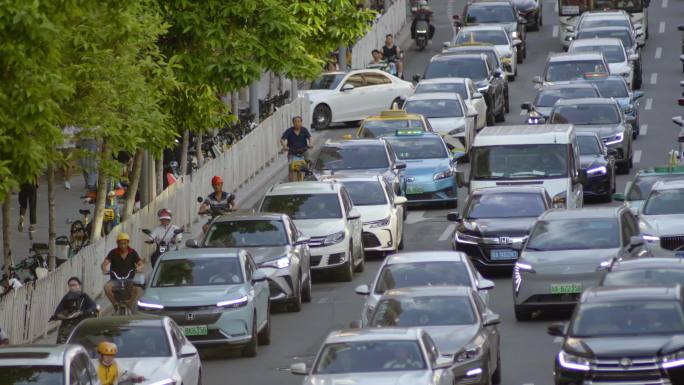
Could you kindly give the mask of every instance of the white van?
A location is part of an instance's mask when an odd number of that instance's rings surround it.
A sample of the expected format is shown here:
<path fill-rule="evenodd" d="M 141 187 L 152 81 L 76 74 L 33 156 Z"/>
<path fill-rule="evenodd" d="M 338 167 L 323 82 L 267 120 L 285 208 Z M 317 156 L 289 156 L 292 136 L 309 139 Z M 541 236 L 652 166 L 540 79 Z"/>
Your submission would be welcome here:
<path fill-rule="evenodd" d="M 582 181 L 586 178 L 586 174 L 580 170 L 580 155 L 573 125 L 517 125 L 515 126 L 490 126 L 483 129 L 476 137 L 470 152 L 470 169 L 468 182 L 460 183 L 474 189 L 497 186 L 542 185 L 553 199 L 554 207 L 578 208 L 583 206 L 583 194 Z M 458 179 L 464 181 L 461 173 Z"/>

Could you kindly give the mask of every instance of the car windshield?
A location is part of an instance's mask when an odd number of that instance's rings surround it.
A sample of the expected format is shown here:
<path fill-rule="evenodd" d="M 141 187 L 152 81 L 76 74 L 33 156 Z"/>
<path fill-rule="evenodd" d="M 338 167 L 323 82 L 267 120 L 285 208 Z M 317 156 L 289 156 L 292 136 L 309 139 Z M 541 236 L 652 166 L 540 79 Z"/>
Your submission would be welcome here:
<path fill-rule="evenodd" d="M 454 39 L 454 44 L 461 44 L 484 43 L 495 45 L 509 45 L 509 41 L 505 30 L 461 30 Z"/>
<path fill-rule="evenodd" d="M 666 334 L 679 334 L 684 333 L 684 315 L 681 304 L 677 301 L 642 301 L 631 299 L 627 301 L 623 301 L 608 303 L 590 303 L 581 305 L 570 328 L 570 335 L 574 337 L 599 337 L 623 335 L 627 336 L 631 335 Z"/>
<path fill-rule="evenodd" d="M 660 180 L 669 180 L 684 179 L 684 173 L 680 173 L 678 174 L 647 175 L 638 176 L 631 184 L 626 196 L 626 200 L 630 201 L 635 200 L 645 200 L 650 193 L 654 184 Z"/>
<path fill-rule="evenodd" d="M 324 74 L 318 78 L 314 80 L 311 84 L 310 89 L 315 90 L 332 90 L 336 88 L 344 78 L 345 74 L 339 73 L 341 74 Z"/>
<path fill-rule="evenodd" d="M 543 89 L 538 92 L 535 102 L 535 105 L 539 107 L 552 107 L 558 100 L 565 99 L 574 99 L 594 97 L 600 97 L 600 96 L 596 89 L 588 87 L 584 88 L 568 87 L 570 88 L 548 89 Z"/>
<path fill-rule="evenodd" d="M 323 348 L 314 367 L 313 374 L 335 374 L 369 372 L 413 371 L 426 369 L 426 364 L 417 341 L 407 340 L 381 340 L 377 341 L 368 341 L 333 343 L 326 344 Z"/>
<path fill-rule="evenodd" d="M 621 79 L 608 79 L 604 80 L 591 81 L 591 83 L 595 84 L 599 90 L 601 97 L 608 98 L 625 98 L 629 97 L 629 91 L 627 85 L 625 81 Z"/>
<path fill-rule="evenodd" d="M 572 48 L 574 49 L 570 52 L 576 53 L 591 52 L 598 52 L 603 53 L 605 58 L 608 63 L 617 63 L 624 62 L 626 59 L 624 50 L 621 46 L 617 45 L 611 45 L 593 46 L 585 45 L 583 46 L 577 46 Z"/>
<path fill-rule="evenodd" d="M 578 135 L 577 139 L 579 147 L 580 155 L 601 155 L 602 153 L 600 145 L 597 137 L 588 135 Z"/>
<path fill-rule="evenodd" d="M 159 266 L 155 271 L 151 287 L 183 287 L 198 286 L 231 285 L 243 283 L 243 276 L 238 259 L 234 257 L 218 257 L 214 258 L 204 257 L 199 258 L 177 259 L 161 259 Z"/>
<path fill-rule="evenodd" d="M 87 350 L 91 358 L 98 358 L 97 348 L 98 344 L 104 341 L 113 342 L 117 347 L 117 358 L 169 357 L 171 356 L 171 352 L 166 332 L 160 321 L 159 326 L 150 326 L 130 325 L 123 323 L 117 325 L 95 322 L 87 323 L 79 325 L 67 342 L 73 344 L 80 344 Z"/>
<path fill-rule="evenodd" d="M 499 61 L 499 57 L 494 49 L 479 49 L 481 50 L 470 48 L 465 49 L 457 49 L 453 51 L 447 51 L 446 53 L 453 55 L 478 54 L 485 54 L 490 63 L 494 64 L 496 66 L 500 65 Z"/>
<path fill-rule="evenodd" d="M 660 190 L 652 191 L 644 205 L 643 212 L 646 215 L 661 215 L 684 214 L 684 189 L 667 189 L 665 190 Z"/>
<path fill-rule="evenodd" d="M 64 368 L 60 366 L 26 365 L 24 366 L 0 366 L 0 385 L 59 385 L 63 384 Z"/>
<path fill-rule="evenodd" d="M 592 73 L 608 73 L 608 70 L 602 61 L 598 60 L 579 60 L 575 61 L 564 61 L 550 62 L 547 67 L 545 80 L 549 82 L 570 81 L 584 78 L 585 74 Z"/>
<path fill-rule="evenodd" d="M 389 165 L 388 155 L 384 144 L 379 145 L 367 145 L 339 146 L 326 145 L 322 147 L 315 163 L 314 169 L 319 170 L 348 170 L 371 169 L 387 169 Z"/>
<path fill-rule="evenodd" d="M 393 138 L 389 137 L 387 139 L 398 159 L 403 160 L 434 159 L 441 159 L 446 158 L 449 156 L 443 142 L 440 137 L 434 136 L 429 137 L 414 137 L 410 139 L 402 138 Z"/>
<path fill-rule="evenodd" d="M 407 287 L 426 286 L 472 286 L 466 265 L 460 262 L 448 261 L 450 262 L 418 262 L 391 264 L 384 266 L 376 284 L 375 291 L 376 294 L 381 294 L 388 290 Z"/>
<path fill-rule="evenodd" d="M 450 92 L 458 93 L 464 99 L 468 99 L 468 96 L 465 83 L 419 83 L 416 87 L 415 93 L 418 94 L 422 93 L 443 92 Z"/>
<path fill-rule="evenodd" d="M 352 201 L 355 206 L 383 205 L 387 203 L 387 198 L 384 189 L 379 181 L 342 181 L 342 183 L 346 188 L 351 197 Z"/>
<path fill-rule="evenodd" d="M 469 24 L 480 23 L 513 23 L 517 21 L 517 15 L 513 12 L 513 7 L 505 5 L 498 6 L 496 5 L 490 5 L 486 6 L 470 6 L 468 9 L 465 22 Z"/>
<path fill-rule="evenodd" d="M 209 229 L 206 238 L 204 247 L 244 247 L 267 246 L 279 246 L 287 244 L 286 233 L 282 222 L 278 220 L 243 220 L 241 221 L 218 221 L 213 223 Z"/>
<path fill-rule="evenodd" d="M 528 144 L 524 145 L 510 145 L 479 147 L 474 147 L 471 158 L 473 179 L 537 179 L 566 177 L 568 172 L 568 150 L 566 144 Z"/>
<path fill-rule="evenodd" d="M 368 120 L 363 123 L 360 136 L 362 138 L 377 138 L 395 134 L 397 130 L 419 130 L 424 131 L 425 129 L 421 120 L 415 119 L 404 119 L 402 120 Z M 364 161 L 364 159 L 360 159 L 360 161 Z"/>
<path fill-rule="evenodd" d="M 425 296 L 421 297 L 392 298 L 379 301 L 369 326 L 378 327 L 414 327 L 460 325 L 469 325 L 477 322 L 470 299 L 466 296 Z"/>
<path fill-rule="evenodd" d="M 593 125 L 608 124 L 612 125 L 620 123 L 620 115 L 617 108 L 614 104 L 577 104 L 575 105 L 563 105 L 554 107 L 551 114 L 550 123 L 555 124 Z"/>
<path fill-rule="evenodd" d="M 448 77 L 459 77 L 470 78 L 475 81 L 485 79 L 487 78 L 487 70 L 485 62 L 479 58 L 465 58 L 454 55 L 448 60 L 443 60 L 433 61 L 429 63 L 425 73 L 425 79 Z"/>
<path fill-rule="evenodd" d="M 332 193 L 330 194 L 304 194 L 282 195 L 270 195 L 265 197 L 261 207 L 261 211 L 266 212 L 275 212 L 285 214 L 296 220 L 317 219 L 333 219 L 342 218 L 342 214 L 338 194 Z"/>
<path fill-rule="evenodd" d="M 598 218 L 584 219 L 578 219 L 539 220 L 533 228 L 525 250 L 538 251 L 575 250 L 620 248 L 620 237 L 617 219 L 602 219 Z"/>
<path fill-rule="evenodd" d="M 656 269 L 649 268 L 644 269 L 621 271 L 616 271 L 608 273 L 603 280 L 602 286 L 626 286 L 649 285 L 669 285 L 684 284 L 684 269 L 679 268 L 677 269 Z"/>
<path fill-rule="evenodd" d="M 581 20 L 577 30 L 592 28 L 605 27 L 625 27 L 632 28 L 629 20 L 625 18 L 605 17 L 586 17 Z"/>
<path fill-rule="evenodd" d="M 403 107 L 408 113 L 417 114 L 421 114 L 427 118 L 463 117 L 464 113 L 458 100 L 454 99 L 441 99 L 419 100 L 413 100 L 409 99 Z"/>
<path fill-rule="evenodd" d="M 487 193 L 474 195 L 470 200 L 466 209 L 465 217 L 471 219 L 504 218 L 537 217 L 543 213 L 546 209 L 542 195 L 538 193 Z"/>
<path fill-rule="evenodd" d="M 633 47 L 634 44 L 632 36 L 628 29 L 624 29 L 612 30 L 591 30 L 587 31 L 583 30 L 577 33 L 577 39 L 597 38 L 609 37 L 616 38 L 620 39 L 624 47 L 627 48 Z"/>

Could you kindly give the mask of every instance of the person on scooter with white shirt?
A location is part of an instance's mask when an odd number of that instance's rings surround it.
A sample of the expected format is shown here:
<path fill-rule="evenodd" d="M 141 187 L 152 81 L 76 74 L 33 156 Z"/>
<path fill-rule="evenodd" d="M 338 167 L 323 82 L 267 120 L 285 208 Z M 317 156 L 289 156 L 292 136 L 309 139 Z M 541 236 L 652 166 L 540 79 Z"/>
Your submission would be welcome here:
<path fill-rule="evenodd" d="M 182 229 L 180 227 L 171 223 L 172 217 L 172 211 L 165 208 L 163 208 L 158 211 L 159 226 L 155 227 L 149 235 L 149 239 L 144 242 L 149 244 L 166 245 L 166 252 L 170 249 L 177 249 L 177 245 L 182 241 L 182 234 L 177 231 Z M 156 262 L 161 254 L 158 246 L 156 251 L 152 254 L 151 259 L 152 267 L 156 266 Z"/>

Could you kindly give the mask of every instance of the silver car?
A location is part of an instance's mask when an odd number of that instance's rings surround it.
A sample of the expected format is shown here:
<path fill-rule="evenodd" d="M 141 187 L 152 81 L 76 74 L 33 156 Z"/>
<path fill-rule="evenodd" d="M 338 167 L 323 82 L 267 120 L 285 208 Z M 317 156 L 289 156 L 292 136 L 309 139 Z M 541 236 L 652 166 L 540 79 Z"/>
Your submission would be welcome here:
<path fill-rule="evenodd" d="M 514 268 L 512 286 L 516 320 L 529 320 L 535 311 L 545 309 L 557 309 L 568 310 L 573 308 L 583 290 L 589 287 L 596 286 L 604 271 L 614 259 L 633 259 L 632 251 L 643 244 L 639 231 L 636 218 L 626 206 L 617 207 L 595 207 L 570 210 L 560 209 L 552 209 L 541 215 L 535 224 Z"/>
<path fill-rule="evenodd" d="M 684 251 L 684 180 L 669 180 L 656 182 L 639 212 L 639 225 L 641 230 L 644 234 L 644 238 L 650 241 L 658 241 L 661 248 L 679 252 Z"/>
<path fill-rule="evenodd" d="M 96 370 L 91 362 L 88 353 L 81 345 L 24 345 L 22 346 L 0 346 L 0 376 L 2 384 L 25 384 L 28 378 L 32 384 L 95 385 L 101 385 Z"/>
<path fill-rule="evenodd" d="M 488 304 L 489 297 L 487 291 L 494 288 L 494 282 L 483 278 L 472 264 L 469 258 L 465 253 L 454 251 L 430 251 L 428 252 L 404 252 L 389 256 L 382 263 L 372 284 L 358 286 L 355 291 L 357 294 L 367 296 L 361 316 L 362 322 L 365 324 L 373 313 L 379 299 L 387 290 L 410 287 L 423 286 L 468 286 L 479 293 L 484 303 Z"/>
<path fill-rule="evenodd" d="M 424 330 L 417 328 L 397 328 L 385 329 L 376 328 L 370 329 L 332 331 L 325 340 L 317 355 L 312 368 L 308 369 L 304 363 L 291 364 L 291 373 L 297 375 L 305 375 L 304 385 L 374 384 L 415 385 L 452 385 L 456 383 L 451 369 L 452 359 L 441 356 L 431 337 Z"/>

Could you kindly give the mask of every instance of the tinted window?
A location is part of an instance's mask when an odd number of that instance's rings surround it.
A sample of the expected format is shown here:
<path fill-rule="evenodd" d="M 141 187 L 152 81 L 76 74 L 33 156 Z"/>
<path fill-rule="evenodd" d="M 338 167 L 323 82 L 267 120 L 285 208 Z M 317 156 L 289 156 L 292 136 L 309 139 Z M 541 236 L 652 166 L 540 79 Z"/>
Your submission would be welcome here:
<path fill-rule="evenodd" d="M 430 100 L 408 100 L 403 107 L 407 112 L 414 114 L 420 114 L 428 118 L 462 117 L 465 115 L 458 100 L 450 99 L 432 99 Z"/>
<path fill-rule="evenodd" d="M 485 43 L 495 45 L 508 45 L 509 43 L 505 30 L 462 30 L 457 35 L 455 39 L 455 44 L 480 43 Z"/>
<path fill-rule="evenodd" d="M 275 220 L 246 220 L 242 221 L 227 221 L 215 222 L 210 228 L 206 237 L 205 246 L 210 247 L 240 247 L 263 246 L 277 246 L 287 244 L 286 234 L 282 222 Z"/>
<path fill-rule="evenodd" d="M 583 18 L 578 28 L 579 29 L 602 27 L 626 27 L 631 28 L 631 23 L 625 18 L 616 18 L 594 17 L 589 18 Z"/>
<path fill-rule="evenodd" d="M 468 99 L 468 93 L 467 95 L 466 85 L 463 83 L 423 83 L 419 83 L 416 87 L 415 94 L 421 93 L 442 92 L 454 92 L 459 94 L 464 99 Z"/>
<path fill-rule="evenodd" d="M 365 85 L 363 77 L 361 74 L 350 75 L 349 77 L 346 81 L 345 84 L 349 84 L 354 86 L 356 88 L 362 87 Z"/>
<path fill-rule="evenodd" d="M 546 210 L 543 198 L 539 193 L 504 193 L 498 194 L 488 193 L 474 195 L 470 200 L 466 209 L 465 217 L 470 219 L 491 218 L 507 218 L 530 217 L 538 217 Z"/>
<path fill-rule="evenodd" d="M 381 341 L 370 341 L 326 344 L 321 353 L 312 373 L 319 374 L 325 374 L 371 372 L 401 371 L 424 370 L 426 366 L 418 341 L 393 341 L 383 340 Z"/>
<path fill-rule="evenodd" d="M 684 269 L 661 269 L 645 269 L 622 271 L 609 272 L 605 277 L 602 284 L 604 286 L 623 286 L 646 285 L 669 285 L 684 284 Z"/>
<path fill-rule="evenodd" d="M 58 385 L 63 383 L 64 368 L 61 366 L 43 366 L 27 365 L 25 366 L 1 366 L 0 384 L 5 385 Z"/>
<path fill-rule="evenodd" d="M 571 335 L 584 337 L 599 336 L 626 335 L 662 334 L 680 334 L 684 332 L 684 317 L 681 304 L 676 301 L 643 301 L 631 300 L 608 303 L 593 303 L 581 305 L 570 328 Z"/>
<path fill-rule="evenodd" d="M 601 148 L 597 138 L 593 136 L 578 135 L 577 139 L 579 146 L 580 155 L 598 155 L 602 154 Z"/>
<path fill-rule="evenodd" d="M 525 249 L 534 251 L 573 250 L 619 248 L 620 235 L 618 223 L 617 219 L 601 219 L 593 218 L 591 219 L 578 219 L 556 220 L 551 221 L 543 220 L 539 220 L 534 226 Z"/>
<path fill-rule="evenodd" d="M 516 16 L 511 6 L 497 6 L 492 5 L 488 6 L 472 6 L 468 8 L 466 19 L 466 23 L 506 23 L 517 22 Z"/>
<path fill-rule="evenodd" d="M 468 297 L 444 296 L 436 296 L 432 297 L 414 297 L 385 299 L 379 302 L 369 326 L 388 327 L 418 327 L 474 324 L 476 320 L 472 305 Z"/>
<path fill-rule="evenodd" d="M 554 107 L 549 123 L 556 124 L 594 125 L 603 124 L 616 124 L 620 123 L 620 115 L 617 107 L 612 104 L 581 104 L 577 105 L 564 105 Z"/>
<path fill-rule="evenodd" d="M 602 30 L 586 31 L 582 30 L 577 33 L 577 38 L 580 39 L 599 37 L 611 37 L 620 39 L 624 47 L 628 48 L 634 45 L 632 34 L 630 33 L 628 29 L 624 29 L 620 30 Z"/>
<path fill-rule="evenodd" d="M 345 170 L 362 169 L 385 168 L 389 168 L 389 161 L 387 157 L 386 151 L 383 145 L 373 145 L 369 146 L 365 145 L 357 145 L 353 146 L 342 146 L 338 147 L 332 146 L 323 146 L 313 167 L 318 170 L 326 169 L 327 170 Z"/>
<path fill-rule="evenodd" d="M 598 52 L 603 53 L 605 58 L 608 63 L 614 63 L 623 62 L 626 60 L 625 53 L 622 47 L 617 45 L 605 45 L 603 46 L 577 46 L 572 48 L 574 49 L 570 52 Z"/>
<path fill-rule="evenodd" d="M 449 60 L 445 60 L 433 61 L 428 64 L 425 75 L 425 79 L 448 77 L 460 77 L 469 78 L 476 80 L 486 79 L 488 74 L 484 60 L 478 59 L 468 59 L 453 57 Z"/>
<path fill-rule="evenodd" d="M 81 344 L 88 352 L 91 358 L 98 358 L 97 345 L 101 342 L 106 341 L 115 343 L 118 349 L 117 358 L 163 357 L 171 356 L 171 352 L 166 333 L 162 326 L 128 326 L 124 325 L 120 326 L 106 326 L 96 323 L 91 323 L 85 325 L 81 324 L 76 330 L 69 340 L 69 343 Z"/>
<path fill-rule="evenodd" d="M 629 200 L 645 200 L 656 182 L 660 180 L 667 180 L 684 179 L 684 174 L 665 174 L 663 175 L 645 175 L 637 177 L 632 184 L 627 194 L 626 199 Z"/>
<path fill-rule="evenodd" d="M 397 130 L 415 130 L 417 129 L 422 131 L 426 130 L 423 126 L 422 121 L 418 120 L 368 120 L 363 123 L 362 131 L 360 137 L 365 138 L 376 138 L 395 134 Z"/>
<path fill-rule="evenodd" d="M 174 287 L 195 286 L 228 285 L 238 284 L 243 282 L 241 268 L 237 258 L 225 258 L 221 257 L 215 258 L 208 258 L 204 257 L 195 259 L 169 259 L 161 261 L 152 281 L 152 287 Z"/>
<path fill-rule="evenodd" d="M 585 74 L 594 73 L 609 73 L 603 62 L 598 60 L 583 60 L 581 61 L 571 61 L 549 62 L 547 67 L 545 80 L 550 82 L 567 81 L 582 79 L 584 78 Z"/>
<path fill-rule="evenodd" d="M 644 205 L 643 213 L 647 215 L 659 215 L 680 214 L 684 214 L 684 189 L 670 189 L 664 190 L 652 191 Z"/>
<path fill-rule="evenodd" d="M 311 85 L 310 89 L 314 90 L 325 89 L 335 89 L 340 83 L 344 78 L 345 74 L 325 74 L 320 77 L 314 80 Z"/>
<path fill-rule="evenodd" d="M 356 206 L 379 205 L 383 205 L 387 203 L 386 195 L 379 181 L 342 181 L 343 184 L 351 196 L 352 201 Z"/>
<path fill-rule="evenodd" d="M 405 138 L 401 139 L 397 138 L 388 138 L 388 142 L 389 142 L 398 159 L 403 160 L 428 159 L 441 159 L 449 156 L 441 138 L 434 136 L 431 137 L 416 137 L 409 140 Z"/>
<path fill-rule="evenodd" d="M 494 50 L 488 50 L 490 49 L 485 50 L 467 49 L 459 50 L 448 52 L 446 53 L 454 55 L 463 54 L 485 54 L 489 62 L 493 64 L 499 65 L 499 58 L 497 54 Z"/>
<path fill-rule="evenodd" d="M 573 99 L 595 97 L 600 97 L 600 96 L 596 89 L 590 88 L 561 88 L 559 89 L 545 89 L 538 92 L 535 102 L 535 105 L 541 107 L 552 107 L 558 100 L 565 99 Z"/>
<path fill-rule="evenodd" d="M 265 197 L 260 211 L 284 213 L 295 220 L 316 219 L 325 219 L 342 218 L 342 214 L 338 195 L 334 193 L 328 194 L 305 194 L 283 195 L 271 195 Z"/>
<path fill-rule="evenodd" d="M 599 90 L 601 97 L 610 98 L 624 98 L 629 97 L 629 91 L 627 85 L 625 81 L 621 79 L 608 79 L 604 80 L 599 80 L 591 82 L 596 85 Z"/>
<path fill-rule="evenodd" d="M 366 85 L 370 86 L 374 85 L 391 84 L 391 80 L 387 77 L 381 74 L 378 74 L 368 73 L 364 75 Z"/>
<path fill-rule="evenodd" d="M 480 179 L 536 179 L 566 177 L 568 168 L 568 149 L 566 144 L 531 144 L 529 145 L 517 145 L 478 147 L 473 149 L 472 166 L 473 178 Z"/>
<path fill-rule="evenodd" d="M 406 263 L 386 265 L 381 272 L 374 293 L 381 294 L 388 290 L 397 288 L 421 286 L 471 286 L 471 281 L 466 266 L 460 262 L 417 262 L 413 263 Z"/>

